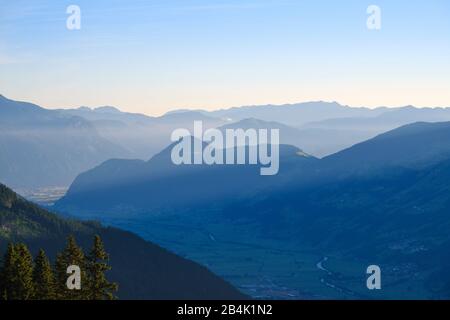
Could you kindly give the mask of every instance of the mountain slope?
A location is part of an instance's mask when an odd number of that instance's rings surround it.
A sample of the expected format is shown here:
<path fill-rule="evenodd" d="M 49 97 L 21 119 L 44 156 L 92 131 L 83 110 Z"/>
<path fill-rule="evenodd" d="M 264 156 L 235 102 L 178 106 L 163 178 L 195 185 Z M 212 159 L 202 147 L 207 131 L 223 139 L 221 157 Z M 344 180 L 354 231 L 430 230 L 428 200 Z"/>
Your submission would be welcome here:
<path fill-rule="evenodd" d="M 54 186 L 68 186 L 77 174 L 90 168 L 110 158 L 123 156 L 126 152 L 120 147 L 101 137 L 89 121 L 79 117 L 64 115 L 57 111 L 47 110 L 29 103 L 13 101 L 0 95 L 0 180 L 16 188 L 28 188 Z"/>
<path fill-rule="evenodd" d="M 97 233 L 103 238 L 106 250 L 109 252 L 112 269 L 108 274 L 110 280 L 120 283 L 118 296 L 123 299 L 240 299 L 245 297 L 230 285 L 211 273 L 207 269 L 192 262 L 179 257 L 153 244 L 146 242 L 133 234 L 113 228 L 105 228 L 96 223 L 71 220 L 64 220 L 49 212 L 21 198 L 5 186 L 0 184 L 0 253 L 4 252 L 8 241 L 25 242 L 34 253 L 42 246 L 53 259 L 56 252 L 61 250 L 64 246 L 66 237 L 71 234 L 75 235 L 80 245 L 87 251 L 90 247 L 92 236 Z"/>
<path fill-rule="evenodd" d="M 398 171 L 432 166 L 450 157 L 450 123 L 417 123 L 393 130 L 321 160 L 307 156 L 298 149 L 282 145 L 280 155 L 280 173 L 272 177 L 260 177 L 259 166 L 195 165 L 185 165 L 179 166 L 172 164 L 170 156 L 172 145 L 167 148 L 147 162 L 131 160 L 110 160 L 95 168 L 78 176 L 65 196 L 57 202 L 56 207 L 67 212 L 88 213 L 106 212 L 110 215 L 114 213 L 144 213 L 168 211 L 201 204 L 208 204 L 218 201 L 222 204 L 235 198 L 246 198 L 268 189 L 273 191 L 299 185 L 306 188 L 310 185 L 318 185 L 343 179 L 354 176 L 396 175 Z M 259 121 L 258 125 L 267 124 Z"/>
<path fill-rule="evenodd" d="M 346 261 L 353 259 L 364 266 L 374 263 L 383 267 L 383 278 L 389 279 L 384 288 L 386 294 L 395 297 L 402 296 L 395 292 L 397 283 L 407 288 L 416 288 L 409 295 L 416 298 L 450 298 L 450 281 L 447 274 L 450 263 L 450 212 L 450 123 L 417 123 L 399 128 L 332 156 L 319 162 L 321 167 L 312 174 L 306 182 L 298 178 L 295 183 L 287 185 L 280 190 L 261 196 L 255 201 L 243 199 L 223 209 L 222 215 L 251 219 L 259 224 L 262 231 L 254 230 L 255 237 L 282 239 L 287 243 L 298 243 Z"/>
<path fill-rule="evenodd" d="M 294 135 L 298 137 L 295 143 L 289 141 L 285 143 L 299 146 L 307 152 L 317 157 L 327 156 L 374 137 L 384 132 L 409 124 L 420 121 L 425 122 L 435 122 L 450 121 L 450 108 L 419 108 L 411 106 L 392 108 L 379 107 L 375 109 L 361 108 L 354 108 L 333 103 L 321 102 L 312 102 L 277 106 L 273 105 L 240 107 L 207 112 L 208 111 L 196 111 L 209 115 L 237 122 L 251 118 L 269 122 L 277 122 L 284 125 L 288 125 L 298 130 Z"/>
<path fill-rule="evenodd" d="M 260 165 L 176 165 L 172 163 L 171 156 L 173 144 L 148 161 L 124 160 L 110 160 L 97 167 L 78 176 L 73 183 L 65 196 L 56 203 L 56 208 L 64 211 L 82 213 L 96 213 L 107 212 L 109 216 L 114 213 L 118 214 L 145 213 L 170 211 L 188 206 L 230 201 L 234 198 L 254 194 L 259 190 L 281 184 L 290 177 L 294 170 L 304 170 L 318 160 L 309 156 L 292 146 L 280 145 L 280 172 L 274 176 L 260 176 Z"/>
<path fill-rule="evenodd" d="M 316 156 L 321 157 L 327 156 L 345 149 L 351 146 L 369 139 L 383 133 L 405 125 L 417 122 L 437 122 L 450 121 L 450 108 L 418 108 L 410 106 L 385 110 L 380 114 L 367 114 L 363 116 L 353 117 L 344 117 L 327 119 L 317 122 L 311 122 L 299 127 L 298 126 L 299 133 L 303 138 L 302 145 L 308 152 Z"/>
<path fill-rule="evenodd" d="M 301 127 L 299 128 L 293 127 L 274 121 L 265 121 L 253 118 L 249 118 L 219 127 L 222 131 L 226 129 L 280 129 L 280 143 L 283 144 L 296 146 L 311 155 L 318 157 L 326 156 L 345 149 L 357 143 L 359 143 L 374 137 L 381 132 L 376 131 L 362 130 L 349 130 L 344 128 L 334 129 Z"/>
<path fill-rule="evenodd" d="M 279 129 L 280 139 L 280 144 L 291 145 L 296 147 L 301 148 L 304 141 L 299 130 L 295 128 L 288 126 L 278 122 L 272 121 L 265 121 L 253 118 L 248 118 L 235 122 L 224 125 L 218 128 L 220 130 L 224 133 L 228 129 L 232 129 L 234 130 L 239 129 L 246 130 L 251 129 L 256 130 L 265 129 L 269 131 L 275 129 Z"/>
<path fill-rule="evenodd" d="M 192 130 L 194 121 L 202 121 L 205 128 L 215 127 L 223 124 L 227 122 L 196 112 L 189 111 L 169 114 L 159 117 L 151 117 L 141 114 L 123 112 L 113 107 L 101 107 L 92 109 L 87 107 L 82 107 L 75 109 L 61 109 L 60 112 L 64 114 L 81 117 L 91 122 L 98 132 L 109 141 L 113 141 L 129 152 L 122 157 L 132 159 L 147 159 L 159 152 L 170 143 L 170 137 L 173 130 L 180 128 L 184 128 Z"/>
<path fill-rule="evenodd" d="M 407 107 L 392 108 L 378 115 L 366 117 L 332 118 L 317 122 L 312 122 L 303 126 L 303 128 L 341 129 L 352 129 L 378 131 L 387 131 L 408 124 L 419 122 L 441 122 L 450 121 L 450 108 L 417 108 L 413 106 L 405 106 Z"/>
<path fill-rule="evenodd" d="M 266 121 L 274 121 L 293 126 L 300 126 L 307 123 L 315 121 L 319 121 L 332 118 L 350 117 L 376 115 L 383 112 L 385 108 L 372 109 L 364 108 L 354 108 L 341 105 L 335 102 L 329 102 L 318 101 L 314 102 L 309 102 L 276 106 L 274 105 L 252 106 L 246 106 L 207 112 L 208 115 L 225 119 L 229 119 L 233 121 L 237 121 L 249 118 L 254 118 Z"/>
<path fill-rule="evenodd" d="M 322 159 L 324 164 L 331 167 L 335 170 L 358 172 L 362 173 L 366 171 L 379 170 L 389 167 L 417 168 L 431 166 L 450 157 L 450 122 L 432 123 L 419 122 L 403 126 L 379 135 L 374 138 Z"/>

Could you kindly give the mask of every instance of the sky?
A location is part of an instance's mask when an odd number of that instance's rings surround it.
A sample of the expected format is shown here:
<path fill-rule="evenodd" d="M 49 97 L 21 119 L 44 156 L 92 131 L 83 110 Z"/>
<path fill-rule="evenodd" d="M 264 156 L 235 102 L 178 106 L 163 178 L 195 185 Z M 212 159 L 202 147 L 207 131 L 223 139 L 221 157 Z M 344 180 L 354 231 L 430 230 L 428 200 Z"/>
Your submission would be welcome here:
<path fill-rule="evenodd" d="M 157 115 L 179 108 L 205 109 L 210 110 L 244 105 L 279 104 L 321 100 L 338 102 L 346 105 L 367 107 L 415 105 L 421 107 L 450 106 L 450 0 L 370 0 L 228 0 L 157 0 L 70 0 L 14 0 L 0 0 L 0 94 L 15 100 L 30 101 L 48 108 L 113 105 L 125 111 Z M 377 5 L 381 10 L 381 30 L 367 29 L 368 5 Z M 76 5 L 81 9 L 80 30 L 69 30 L 66 25 L 69 16 L 66 12 L 68 5 Z"/>

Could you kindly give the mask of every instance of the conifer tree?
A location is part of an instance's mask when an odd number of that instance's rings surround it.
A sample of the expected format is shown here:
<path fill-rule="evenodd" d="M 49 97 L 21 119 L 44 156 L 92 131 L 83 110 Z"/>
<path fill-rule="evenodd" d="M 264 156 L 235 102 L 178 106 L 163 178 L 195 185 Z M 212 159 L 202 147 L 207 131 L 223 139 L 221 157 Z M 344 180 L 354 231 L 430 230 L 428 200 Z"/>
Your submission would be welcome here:
<path fill-rule="evenodd" d="M 55 266 L 55 276 L 57 283 L 57 298 L 63 300 L 84 300 L 88 298 L 88 290 L 89 286 L 86 271 L 86 263 L 84 254 L 81 248 L 77 244 L 73 236 L 69 236 L 67 242 L 66 248 L 61 253 L 57 255 Z M 72 265 L 75 265 L 79 267 L 81 271 L 81 290 L 72 290 L 68 289 L 66 283 L 69 276 L 67 273 L 67 268 Z"/>
<path fill-rule="evenodd" d="M 33 259 L 26 245 L 24 244 L 16 244 L 18 245 L 9 244 L 4 260 L 3 272 L 2 273 L 4 291 L 2 295 L 4 299 L 13 300 L 28 300 L 33 298 L 34 294 L 33 271 Z"/>
<path fill-rule="evenodd" d="M 56 298 L 55 285 L 53 272 L 49 261 L 43 249 L 41 249 L 35 259 L 35 265 L 33 275 L 33 279 L 35 287 L 35 292 L 34 299 L 39 300 L 52 300 Z"/>
<path fill-rule="evenodd" d="M 16 249 L 18 257 L 17 264 L 18 284 L 17 291 L 19 295 L 18 299 L 24 300 L 28 300 L 34 297 L 33 269 L 33 258 L 30 252 L 25 244 L 21 243 L 16 245 Z"/>
<path fill-rule="evenodd" d="M 11 243 L 10 243 L 5 254 L 4 255 L 3 262 L 1 270 L 1 295 L 0 300 L 8 300 L 8 292 L 11 296 L 13 287 L 14 279 L 15 262 L 17 259 L 17 255 L 15 250 L 15 246 Z"/>
<path fill-rule="evenodd" d="M 104 248 L 103 243 L 99 235 L 95 235 L 94 240 L 93 246 L 90 253 L 88 257 L 88 266 L 89 288 L 89 299 L 94 300 L 110 300 L 115 299 L 114 293 L 118 288 L 118 284 L 109 282 L 106 277 L 105 272 L 111 269 L 111 268 L 108 264 L 109 257 Z"/>
<path fill-rule="evenodd" d="M 0 300 L 5 300 L 6 298 L 4 296 L 5 294 L 4 279 L 3 275 L 4 271 L 4 265 L 3 260 L 0 260 Z"/>
<path fill-rule="evenodd" d="M 0 300 L 26 300 L 30 299 L 45 300 L 59 299 L 64 300 L 79 300 L 90 299 L 94 300 L 115 299 L 114 293 L 118 290 L 117 284 L 108 281 L 105 274 L 111 268 L 108 264 L 109 257 L 105 249 L 100 236 L 96 235 L 90 252 L 86 260 L 82 249 L 77 244 L 73 236 L 68 237 L 66 248 L 57 255 L 54 272 L 44 250 L 41 249 L 37 255 L 33 265 L 33 258 L 25 244 L 9 244 L 0 267 Z M 67 279 L 71 276 L 67 272 L 67 268 L 72 265 L 77 265 L 81 271 L 81 290 L 70 290 L 67 286 Z"/>
<path fill-rule="evenodd" d="M 56 257 L 55 265 L 54 268 L 55 290 L 56 295 L 56 299 L 60 300 L 64 300 L 66 295 L 66 282 L 67 274 L 66 276 L 67 264 L 62 253 L 58 253 Z"/>

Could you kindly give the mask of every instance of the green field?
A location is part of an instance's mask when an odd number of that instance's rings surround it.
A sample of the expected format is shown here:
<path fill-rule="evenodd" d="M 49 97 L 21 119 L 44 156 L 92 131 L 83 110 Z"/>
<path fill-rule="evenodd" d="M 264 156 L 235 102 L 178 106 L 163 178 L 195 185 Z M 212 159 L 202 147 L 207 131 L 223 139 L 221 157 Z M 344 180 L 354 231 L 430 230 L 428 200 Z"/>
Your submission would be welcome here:
<path fill-rule="evenodd" d="M 204 223 L 199 219 L 195 224 L 191 218 L 188 223 L 179 216 L 153 218 L 149 221 L 116 218 L 112 221 L 103 221 L 108 224 L 135 232 L 147 240 L 157 243 L 173 252 L 202 264 L 240 289 L 253 297 L 263 299 L 338 299 L 413 298 L 417 296 L 418 290 L 424 290 L 419 286 L 411 288 L 411 281 L 407 281 L 411 275 L 407 273 L 399 274 L 393 266 L 382 266 L 382 290 L 368 290 L 366 286 L 366 273 L 367 263 L 348 259 L 325 252 L 318 252 L 299 245 L 290 245 L 278 240 L 254 237 L 255 232 L 250 231 L 253 226 L 243 225 L 228 226 L 224 228 L 222 224 Z M 317 266 L 324 257 L 328 259 L 322 262 L 323 270 Z"/>

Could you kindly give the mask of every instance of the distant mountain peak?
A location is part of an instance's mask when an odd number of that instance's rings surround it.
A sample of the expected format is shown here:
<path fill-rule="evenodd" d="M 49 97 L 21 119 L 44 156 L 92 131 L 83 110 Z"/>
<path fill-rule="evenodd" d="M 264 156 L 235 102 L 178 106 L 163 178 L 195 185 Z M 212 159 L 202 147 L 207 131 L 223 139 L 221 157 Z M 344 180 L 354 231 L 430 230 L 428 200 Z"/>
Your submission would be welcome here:
<path fill-rule="evenodd" d="M 83 111 L 92 111 L 92 108 L 86 106 L 82 106 L 77 108 L 76 109 L 76 110 Z"/>
<path fill-rule="evenodd" d="M 12 205 L 17 198 L 16 194 L 10 189 L 0 183 L 0 209 L 1 207 L 10 209 L 12 206 Z"/>
<path fill-rule="evenodd" d="M 267 121 L 261 120 L 258 119 L 253 117 L 248 117 L 250 118 L 245 118 L 235 123 L 238 124 L 263 124 L 268 123 Z"/>
<path fill-rule="evenodd" d="M 11 112 L 15 113 L 16 111 L 23 112 L 47 112 L 47 110 L 35 104 L 27 102 L 14 100 L 8 98 L 2 95 L 0 95 L 0 109 L 5 109 L 10 111 Z"/>
<path fill-rule="evenodd" d="M 122 113 L 122 111 L 115 107 L 111 106 L 102 106 L 94 109 L 94 111 L 106 113 Z"/>
<path fill-rule="evenodd" d="M 82 106 L 75 109 L 75 110 L 88 112 L 107 113 L 113 113 L 117 114 L 122 113 L 122 111 L 115 107 L 111 106 L 90 107 L 87 106 Z"/>
<path fill-rule="evenodd" d="M 159 118 L 159 119 L 170 120 L 211 120 L 215 119 L 211 116 L 200 111 L 186 111 L 184 112 L 177 112 L 167 113 L 160 117 Z"/>
<path fill-rule="evenodd" d="M 250 128 L 258 129 L 261 128 L 288 128 L 291 130 L 295 130 L 295 128 L 290 127 L 284 124 L 274 121 L 261 120 L 253 117 L 249 117 L 235 122 L 228 123 L 221 127 L 222 129 L 231 128 L 243 128 L 241 129 Z"/>

